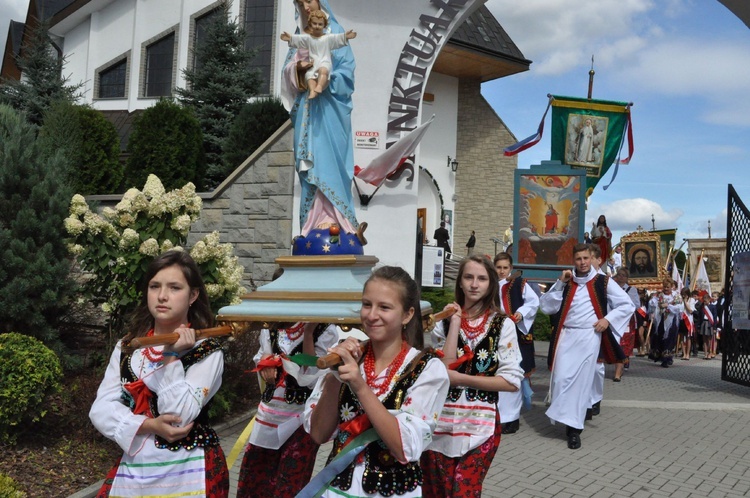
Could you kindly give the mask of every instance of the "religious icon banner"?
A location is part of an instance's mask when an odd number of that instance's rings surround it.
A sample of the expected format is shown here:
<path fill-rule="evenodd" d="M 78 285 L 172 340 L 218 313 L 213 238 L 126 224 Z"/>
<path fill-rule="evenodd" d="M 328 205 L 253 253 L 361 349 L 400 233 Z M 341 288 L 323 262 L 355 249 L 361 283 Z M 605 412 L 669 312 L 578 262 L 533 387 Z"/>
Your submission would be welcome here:
<path fill-rule="evenodd" d="M 532 165 L 530 169 L 516 170 L 514 180 L 515 198 L 513 259 L 516 263 L 513 268 L 523 271 L 524 278 L 534 278 L 541 281 L 556 281 L 562 269 L 569 268 L 572 263 L 572 248 L 583 238 L 585 201 L 583 189 L 586 178 L 583 170 L 576 170 L 557 161 L 545 161 L 540 165 Z"/>
<path fill-rule="evenodd" d="M 589 195 L 600 179 L 617 159 L 625 133 L 630 127 L 630 104 L 623 102 L 591 100 L 583 98 L 552 96 L 551 101 L 552 108 L 551 139 L 551 159 L 559 161 L 576 169 L 586 170 L 586 195 Z M 632 154 L 632 142 L 629 146 Z"/>

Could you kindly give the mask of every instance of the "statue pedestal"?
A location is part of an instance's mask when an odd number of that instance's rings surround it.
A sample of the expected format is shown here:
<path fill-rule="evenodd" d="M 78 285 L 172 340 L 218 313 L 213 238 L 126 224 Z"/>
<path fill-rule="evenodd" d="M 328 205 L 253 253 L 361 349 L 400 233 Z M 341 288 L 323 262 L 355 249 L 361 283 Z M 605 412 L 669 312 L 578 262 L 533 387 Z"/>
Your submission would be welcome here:
<path fill-rule="evenodd" d="M 266 328 L 273 323 L 287 323 L 306 322 L 335 324 L 343 328 L 360 327 L 360 312 L 363 287 L 378 261 L 378 257 L 362 255 L 334 255 L 330 256 L 284 256 L 276 259 L 276 264 L 285 270 L 283 275 L 277 279 L 244 296 L 241 304 L 223 307 L 218 311 L 217 322 L 243 323 L 245 328 L 255 329 Z M 430 303 L 421 300 L 420 304 L 422 316 L 426 318 L 432 311 Z"/>

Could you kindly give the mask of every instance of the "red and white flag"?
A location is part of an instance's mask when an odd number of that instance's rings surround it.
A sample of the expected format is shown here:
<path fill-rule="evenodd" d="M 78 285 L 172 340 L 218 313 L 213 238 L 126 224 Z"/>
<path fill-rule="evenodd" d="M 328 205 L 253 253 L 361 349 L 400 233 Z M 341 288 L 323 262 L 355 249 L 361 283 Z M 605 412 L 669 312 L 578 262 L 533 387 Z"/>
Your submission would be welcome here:
<path fill-rule="evenodd" d="M 434 119 L 434 114 L 429 120 L 411 131 L 374 159 L 364 169 L 356 165 L 354 173 L 357 178 L 373 185 L 378 186 L 385 180 L 387 176 L 394 172 L 407 158 L 413 154 L 430 125 Z"/>

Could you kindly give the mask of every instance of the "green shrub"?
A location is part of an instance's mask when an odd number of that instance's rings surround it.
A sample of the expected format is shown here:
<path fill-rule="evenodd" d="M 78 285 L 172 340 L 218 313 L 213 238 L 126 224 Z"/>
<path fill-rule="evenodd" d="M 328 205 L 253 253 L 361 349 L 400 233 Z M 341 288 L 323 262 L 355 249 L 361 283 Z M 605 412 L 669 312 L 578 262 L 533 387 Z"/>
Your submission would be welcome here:
<path fill-rule="evenodd" d="M 551 331 L 550 317 L 539 311 L 536 316 L 534 321 L 533 330 L 534 339 L 538 341 L 550 341 Z"/>
<path fill-rule="evenodd" d="M 229 172 L 233 171 L 237 167 L 273 134 L 277 131 L 280 126 L 289 119 L 289 115 L 277 97 L 257 100 L 244 105 L 232 124 L 223 147 L 224 151 L 223 158 Z"/>
<path fill-rule="evenodd" d="M 21 491 L 18 484 L 11 478 L 3 474 L 0 474 L 0 498 L 24 498 L 27 496 L 25 492 Z"/>
<path fill-rule="evenodd" d="M 44 144 L 44 148 L 50 151 L 61 150 L 69 163 L 67 178 L 74 191 L 82 195 L 115 193 L 120 186 L 123 176 L 123 168 L 119 160 L 120 148 L 119 138 L 115 127 L 99 112 L 87 106 L 75 105 L 65 102 L 61 102 L 54 105 L 45 117 L 39 137 Z"/>
<path fill-rule="evenodd" d="M 12 332 L 0 335 L 0 442 L 15 443 L 19 432 L 27 429 L 26 425 L 39 421 L 46 413 L 44 400 L 48 395 L 59 391 L 62 372 L 59 360 L 53 352 L 38 340 L 22 334 Z"/>
<path fill-rule="evenodd" d="M 443 288 L 423 288 L 421 299 L 430 302 L 432 306 L 433 313 L 437 313 L 443 310 L 446 305 L 455 301 L 454 289 L 445 287 Z"/>
<path fill-rule="evenodd" d="M 125 185 L 144 185 L 150 173 L 159 177 L 167 190 L 178 188 L 191 181 L 199 191 L 203 188 L 203 183 L 206 166 L 201 128 L 198 121 L 191 110 L 168 100 L 162 99 L 153 106 L 147 109 L 135 120 L 132 133 L 129 139 L 127 150 L 130 156 L 125 171 Z"/>

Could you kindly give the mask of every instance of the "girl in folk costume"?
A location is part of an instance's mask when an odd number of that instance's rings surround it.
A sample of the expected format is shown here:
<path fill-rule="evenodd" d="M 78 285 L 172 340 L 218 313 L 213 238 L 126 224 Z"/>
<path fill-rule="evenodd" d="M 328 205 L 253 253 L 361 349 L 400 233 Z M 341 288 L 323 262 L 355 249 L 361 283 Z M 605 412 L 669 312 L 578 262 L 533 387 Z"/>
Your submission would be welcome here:
<path fill-rule="evenodd" d="M 505 314 L 515 323 L 517 338 L 522 359 L 521 366 L 524 372 L 523 387 L 516 392 L 498 392 L 498 405 L 501 422 L 502 434 L 513 434 L 519 429 L 519 421 L 521 409 L 524 402 L 524 395 L 521 391 L 526 390 L 526 402 L 530 404 L 530 378 L 535 368 L 533 333 L 533 324 L 539 305 L 539 299 L 537 295 L 525 279 L 518 277 L 511 277 L 513 266 L 512 256 L 505 252 L 499 252 L 493 260 L 498 279 L 501 311 Z"/>
<path fill-rule="evenodd" d="M 329 350 L 342 358 L 343 365 L 319 380 L 306 405 L 304 426 L 316 442 L 321 443 L 334 438 L 328 466 L 320 475 L 332 470 L 334 478 L 315 487 L 317 476 L 311 483 L 312 493 L 306 494 L 307 487 L 299 496 L 310 496 L 321 489 L 324 497 L 422 496 L 422 471 L 419 465 L 419 457 L 431 438 L 449 388 L 448 374 L 441 360 L 432 352 L 420 352 L 408 343 L 422 334 L 418 286 L 403 269 L 396 267 L 381 267 L 374 272 L 364 286 L 360 316 L 363 329 L 369 340 L 363 353 L 357 340 L 350 338 Z"/>
<path fill-rule="evenodd" d="M 681 360 L 690 361 L 691 343 L 695 334 L 695 329 L 693 313 L 695 311 L 696 301 L 691 295 L 690 289 L 684 288 L 681 292 L 681 297 L 684 304 L 684 308 L 678 330 L 680 336 L 682 340 L 682 355 Z"/>
<path fill-rule="evenodd" d="M 649 358 L 656 362 L 661 361 L 661 366 L 667 369 L 673 362 L 673 356 L 676 345 L 678 326 L 684 310 L 684 306 L 680 297 L 673 289 L 673 281 L 670 277 L 663 280 L 663 290 L 653 295 L 649 303 L 649 312 L 653 321 L 653 326 L 651 336 L 651 350 Z"/>
<path fill-rule="evenodd" d="M 207 404 L 220 387 L 223 368 L 223 355 L 220 344 L 214 339 L 195 341 L 195 328 L 211 327 L 213 318 L 204 284 L 196 264 L 188 254 L 180 251 L 169 251 L 154 260 L 148 267 L 142 301 L 134 313 L 130 333 L 116 345 L 89 415 L 92 422 L 101 433 L 121 446 L 125 453 L 110 472 L 97 496 L 189 496 L 227 497 L 229 489 L 229 475 L 217 435 L 207 422 Z M 124 353 L 122 345 L 133 338 L 175 332 L 181 337 L 173 345 L 139 348 L 132 353 Z"/>
<path fill-rule="evenodd" d="M 501 436 L 501 422 L 497 405 L 499 391 L 518 391 L 523 375 L 515 323 L 499 311 L 499 296 L 497 275 L 489 259 L 478 255 L 463 260 L 459 268 L 456 290 L 456 302 L 445 307 L 458 311 L 448 320 L 442 322 L 433 330 L 433 339 L 443 345 L 444 361 L 448 364 L 451 388 L 439 419 L 432 443 L 422 457 L 421 463 L 425 476 L 425 496 L 468 497 L 481 497 L 482 484 L 499 445 Z"/>
<path fill-rule="evenodd" d="M 611 242 L 612 234 L 609 228 L 608 228 L 605 215 L 600 215 L 597 220 L 597 221 L 592 227 L 591 235 L 592 243 L 596 244 L 600 247 L 601 253 L 601 261 L 607 262 L 611 252 Z"/>
<path fill-rule="evenodd" d="M 305 403 L 312 391 L 311 387 L 316 381 L 317 368 L 305 366 L 302 386 L 295 377 L 285 371 L 281 358 L 300 353 L 318 356 L 325 355 L 328 349 L 338 341 L 337 327 L 323 324 L 297 323 L 288 328 L 271 330 L 263 329 L 260 335 L 260 349 L 254 359 L 260 374 L 266 384 L 240 470 L 237 497 L 260 498 L 293 497 L 307 484 L 313 471 L 319 445 L 313 441 L 301 425 Z M 274 281 L 284 272 L 280 268 L 273 276 Z"/>

